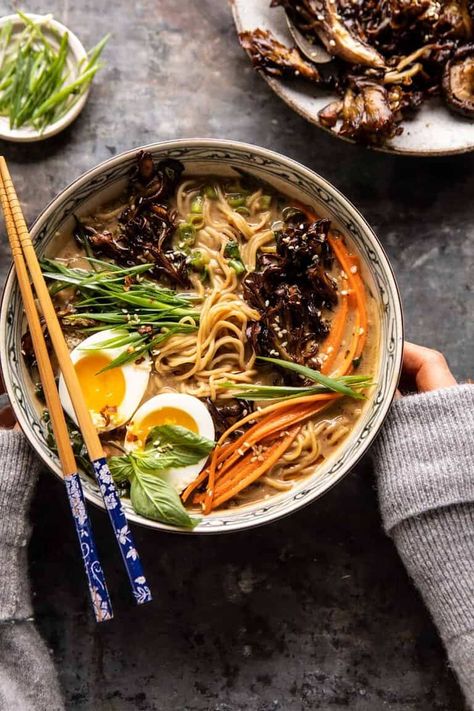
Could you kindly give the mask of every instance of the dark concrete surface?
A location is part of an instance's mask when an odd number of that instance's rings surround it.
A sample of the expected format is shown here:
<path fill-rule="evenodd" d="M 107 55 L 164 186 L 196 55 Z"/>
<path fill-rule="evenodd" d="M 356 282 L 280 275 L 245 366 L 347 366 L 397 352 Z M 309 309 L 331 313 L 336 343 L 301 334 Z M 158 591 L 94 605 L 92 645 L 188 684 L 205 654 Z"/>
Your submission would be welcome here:
<path fill-rule="evenodd" d="M 136 538 L 156 598 L 147 609 L 134 609 L 104 514 L 92 512 L 113 599 L 117 619 L 99 628 L 92 622 L 74 536 L 60 483 L 47 473 L 41 477 L 33 510 L 34 530 L 30 553 L 36 620 L 54 655 L 69 708 L 81 711 L 105 710 L 216 711 L 343 711 L 460 711 L 464 705 L 437 634 L 391 543 L 382 533 L 370 465 L 367 461 L 322 499 L 290 518 L 259 530 L 224 537 L 188 538 L 135 529 Z M 343 144 L 307 124 L 280 102 L 252 70 L 237 44 L 230 10 L 225 0 L 119 0 L 31 1 L 23 9 L 52 12 L 91 46 L 108 30 L 114 33 L 104 57 L 108 64 L 97 80 L 84 113 L 70 129 L 55 139 L 33 146 L 2 145 L 29 220 L 33 220 L 50 199 L 80 173 L 117 152 L 152 141 L 187 136 L 229 137 L 270 147 L 300 161 L 327 177 L 357 205 L 377 232 L 391 258 L 402 293 L 408 338 L 444 350 L 458 378 L 473 376 L 473 237 L 472 208 L 474 155 L 432 159 L 398 158 Z M 3 234 L 0 250 L 2 282 L 10 259 Z M 11 3 L 0 2 L 3 15 L 11 9 Z"/>

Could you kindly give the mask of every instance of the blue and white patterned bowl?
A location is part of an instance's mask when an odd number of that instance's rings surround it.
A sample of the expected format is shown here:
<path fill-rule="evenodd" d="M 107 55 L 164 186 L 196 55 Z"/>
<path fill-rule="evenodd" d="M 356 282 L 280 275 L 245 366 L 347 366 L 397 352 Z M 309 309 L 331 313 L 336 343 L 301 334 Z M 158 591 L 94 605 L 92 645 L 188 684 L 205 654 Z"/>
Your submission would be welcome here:
<path fill-rule="evenodd" d="M 276 189 L 313 205 L 321 215 L 329 217 L 335 225 L 351 237 L 364 262 L 366 274 L 377 303 L 381 322 L 379 356 L 375 377 L 377 386 L 358 423 L 339 449 L 309 477 L 296 484 L 293 489 L 252 505 L 216 513 L 204 518 L 192 533 L 215 533 L 248 528 L 263 524 L 288 514 L 317 498 L 343 478 L 367 450 L 382 424 L 395 392 L 401 367 L 403 336 L 402 312 L 397 286 L 385 252 L 368 224 L 350 202 L 326 180 L 298 163 L 269 150 L 238 142 L 209 139 L 186 139 L 155 144 L 146 147 L 156 160 L 172 157 L 183 161 L 187 173 L 233 175 L 233 167 L 246 170 L 274 185 Z M 125 187 L 129 171 L 134 164 L 137 148 L 103 163 L 81 176 L 52 201 L 35 222 L 31 232 L 39 256 L 54 256 L 61 244 L 62 235 L 72 229 L 73 214 L 85 215 L 101 203 L 119 195 Z M 0 356 L 6 388 L 19 422 L 34 449 L 56 475 L 60 476 L 59 461 L 46 444 L 44 427 L 29 375 L 21 354 L 21 337 L 23 328 L 22 305 L 15 274 L 11 270 L 6 283 L 0 316 Z M 156 529 L 179 530 L 138 516 L 127 499 L 124 503 L 128 520 Z M 88 500 L 104 508 L 96 483 L 86 475 L 82 474 L 83 489 Z"/>

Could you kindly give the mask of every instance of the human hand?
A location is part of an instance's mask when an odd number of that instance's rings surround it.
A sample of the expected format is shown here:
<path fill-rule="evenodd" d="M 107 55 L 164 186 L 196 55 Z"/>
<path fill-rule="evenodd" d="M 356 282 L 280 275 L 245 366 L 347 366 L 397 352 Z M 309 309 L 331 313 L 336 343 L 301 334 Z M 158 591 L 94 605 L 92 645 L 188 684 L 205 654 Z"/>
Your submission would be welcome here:
<path fill-rule="evenodd" d="M 425 392 L 453 386 L 457 384 L 457 382 L 450 370 L 447 362 L 443 354 L 437 351 L 405 341 L 404 347 L 403 362 L 402 372 L 398 395 L 400 396 L 404 393 L 413 392 Z"/>

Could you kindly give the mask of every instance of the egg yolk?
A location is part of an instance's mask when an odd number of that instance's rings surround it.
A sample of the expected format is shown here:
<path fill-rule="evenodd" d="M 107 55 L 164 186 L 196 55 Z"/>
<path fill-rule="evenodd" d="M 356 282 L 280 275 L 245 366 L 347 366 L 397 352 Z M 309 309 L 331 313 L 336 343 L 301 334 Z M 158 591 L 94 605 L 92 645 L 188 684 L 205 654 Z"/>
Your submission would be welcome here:
<path fill-rule="evenodd" d="M 198 433 L 198 427 L 194 419 L 184 411 L 177 408 L 169 407 L 164 407 L 150 413 L 141 420 L 133 429 L 133 435 L 138 438 L 141 444 L 144 444 L 151 429 L 157 426 L 166 425 L 175 425 L 183 427 L 195 433 Z"/>
<path fill-rule="evenodd" d="M 104 409 L 117 407 L 122 403 L 125 393 L 125 379 L 121 368 L 114 368 L 101 373 L 99 372 L 112 362 L 107 356 L 98 353 L 85 356 L 74 365 L 88 409 L 100 414 Z"/>

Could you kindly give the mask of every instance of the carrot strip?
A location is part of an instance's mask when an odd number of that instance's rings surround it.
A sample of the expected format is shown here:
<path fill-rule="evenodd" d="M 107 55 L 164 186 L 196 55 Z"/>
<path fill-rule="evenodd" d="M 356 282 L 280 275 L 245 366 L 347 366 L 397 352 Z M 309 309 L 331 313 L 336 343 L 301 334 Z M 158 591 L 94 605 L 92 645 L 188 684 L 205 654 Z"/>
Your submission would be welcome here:
<path fill-rule="evenodd" d="M 251 428 L 235 442 L 238 446 L 219 471 L 219 477 L 236 462 L 243 455 L 242 452 L 247 450 L 258 442 L 278 432 L 286 427 L 290 426 L 300 419 L 306 417 L 315 412 L 314 406 L 301 406 L 302 410 L 299 408 L 293 408 L 287 413 L 281 414 L 277 420 L 269 416 Z M 223 457 L 218 454 L 215 460 L 216 464 L 222 461 Z"/>
<path fill-rule="evenodd" d="M 234 463 L 236 454 L 243 448 L 248 449 L 248 445 L 251 445 L 275 432 L 293 424 L 295 420 L 295 416 L 299 414 L 300 408 L 306 405 L 305 412 L 312 414 L 322 408 L 313 408 L 314 402 L 322 401 L 322 406 L 327 402 L 329 402 L 341 396 L 337 393 L 329 393 L 313 396 L 307 396 L 295 399 L 290 402 L 278 403 L 282 406 L 286 406 L 286 412 L 278 414 L 276 418 L 272 415 L 274 411 L 273 407 L 258 411 L 254 414 L 267 413 L 265 418 L 261 422 L 254 425 L 236 440 L 230 444 L 224 454 L 219 442 L 212 455 L 211 464 L 213 459 L 217 465 L 226 457 L 231 456 L 228 461 L 229 465 Z M 226 462 L 225 468 L 228 468 L 228 463 Z M 309 416 L 304 413 L 304 417 Z M 246 418 L 240 421 L 242 423 Z M 267 411 L 271 408 L 271 412 Z"/>
<path fill-rule="evenodd" d="M 242 469 L 248 459 L 248 450 L 257 444 L 291 426 L 295 425 L 319 411 L 336 399 L 341 396 L 336 393 L 330 393 L 317 408 L 314 402 L 300 404 L 296 402 L 291 404 L 288 412 L 281 413 L 276 419 L 271 412 L 261 423 L 257 423 L 234 442 L 224 447 L 217 446 L 213 453 L 210 465 L 201 474 L 199 478 L 200 482 L 204 481 L 207 475 L 208 479 L 207 491 L 204 500 L 204 512 L 208 513 L 212 510 L 214 497 L 221 489 L 223 480 L 227 481 L 242 477 Z M 202 501 L 202 497 L 194 497 L 194 501 Z M 220 468 L 217 467 L 225 458 L 226 460 Z M 195 486 L 192 490 L 185 492 L 187 498 Z"/>
<path fill-rule="evenodd" d="M 333 375 L 344 375 L 353 371 L 353 360 L 360 357 L 366 342 L 367 334 L 367 313 L 365 303 L 365 288 L 358 271 L 354 273 L 350 270 L 354 266 L 351 262 L 352 258 L 341 239 L 336 239 L 330 235 L 329 240 L 330 245 L 347 277 L 351 291 L 353 291 L 356 304 L 356 319 L 354 331 L 354 337 L 342 363 Z"/>
<path fill-rule="evenodd" d="M 365 304 L 365 288 L 358 271 L 354 275 L 351 271 L 351 266 L 359 266 L 354 263 L 355 257 L 349 254 L 342 240 L 329 235 L 328 240 L 342 268 L 347 275 L 350 289 L 354 291 L 357 310 L 355 333 L 356 337 L 352 342 L 349 350 L 340 367 L 331 375 L 344 375 L 350 373 L 353 369 L 352 361 L 361 355 L 366 342 L 367 332 L 367 316 Z M 299 209 L 311 220 L 319 219 L 313 209 L 303 203 L 295 202 L 295 206 Z M 327 373 L 335 359 L 335 355 L 330 364 L 326 361 L 320 372 Z M 335 345 L 339 346 L 342 339 L 342 333 L 338 344 L 335 339 Z M 327 350 L 327 345 L 334 345 L 326 342 L 323 347 Z M 333 353 L 338 354 L 335 346 Z"/>
<path fill-rule="evenodd" d="M 332 399 L 334 398 L 335 393 L 323 393 L 319 394 L 302 396 L 289 401 L 287 400 L 272 404 L 260 410 L 256 410 L 240 420 L 225 431 L 218 441 L 218 445 L 222 444 L 228 437 L 233 432 L 241 427 L 248 422 L 263 417 L 272 412 L 286 409 L 294 405 L 299 405 L 307 402 L 310 403 Z"/>
<path fill-rule="evenodd" d="M 184 504 L 185 503 L 198 486 L 205 481 L 208 476 L 208 468 L 203 469 L 196 479 L 191 482 L 181 495 L 181 498 Z M 226 456 L 228 447 L 232 443 L 228 443 L 220 447 L 223 456 Z"/>
<path fill-rule="evenodd" d="M 347 294 L 341 297 L 341 302 L 331 325 L 331 329 L 329 334 L 321 346 L 321 351 L 328 357 L 324 361 L 321 368 L 321 373 L 326 374 L 330 373 L 332 366 L 338 355 L 344 333 L 349 309 L 349 300 Z"/>
<path fill-rule="evenodd" d="M 252 463 L 245 468 L 245 470 L 239 472 L 243 475 L 238 482 L 232 485 L 215 498 L 212 505 L 213 510 L 218 507 L 254 482 L 274 465 L 278 460 L 287 450 L 291 445 L 298 433 L 299 428 L 295 427 L 283 440 L 281 443 L 274 444 L 267 452 L 268 457 L 264 463 L 260 466 L 255 468 Z"/>

